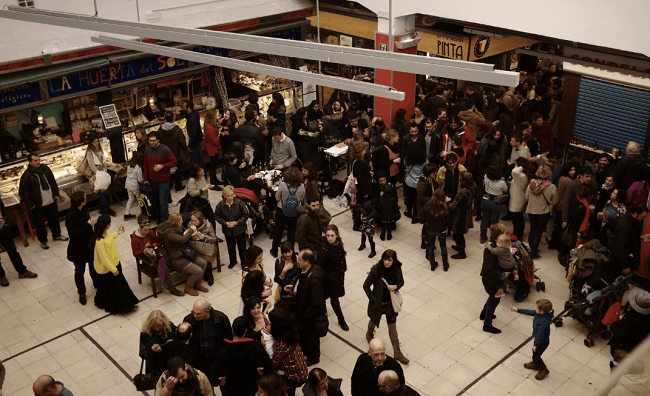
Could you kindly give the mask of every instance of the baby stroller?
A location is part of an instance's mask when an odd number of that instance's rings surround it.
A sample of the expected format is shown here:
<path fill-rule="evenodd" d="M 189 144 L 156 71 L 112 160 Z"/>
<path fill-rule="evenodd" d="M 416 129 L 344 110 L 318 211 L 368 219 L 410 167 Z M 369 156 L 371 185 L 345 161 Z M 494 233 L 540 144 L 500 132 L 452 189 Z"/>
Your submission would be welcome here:
<path fill-rule="evenodd" d="M 517 270 L 519 276 L 519 280 L 515 281 L 513 276 L 511 275 L 506 279 L 505 286 L 514 289 L 515 293 L 514 297 L 517 302 L 521 302 L 529 295 L 531 286 L 536 280 L 535 287 L 537 291 L 545 291 L 545 284 L 535 273 L 537 270 L 530 255 L 530 248 L 528 244 L 518 241 L 516 236 L 506 233 L 511 237 L 512 245 L 511 250 L 516 263 Z"/>
<path fill-rule="evenodd" d="M 249 245 L 253 245 L 254 238 L 262 232 L 263 229 L 269 232 L 268 226 L 270 218 L 270 212 L 266 205 L 263 201 L 260 201 L 256 194 L 251 190 L 244 188 L 235 188 L 235 195 L 243 201 L 248 210 L 249 217 L 247 221 L 247 234 L 249 238 Z"/>
<path fill-rule="evenodd" d="M 588 331 L 584 342 L 585 346 L 590 347 L 594 345 L 594 341 L 593 336 L 600 333 L 602 338 L 606 340 L 612 337 L 612 333 L 608 328 L 609 325 L 618 321 L 620 313 L 621 307 L 620 303 L 623 295 L 628 288 L 629 281 L 634 274 L 630 274 L 626 276 L 622 275 L 616 278 L 611 284 L 602 279 L 601 280 L 606 286 L 601 289 L 596 290 L 581 298 L 566 302 L 564 311 L 554 318 L 553 322 L 557 328 L 563 326 L 563 317 L 570 317 L 584 325 Z"/>

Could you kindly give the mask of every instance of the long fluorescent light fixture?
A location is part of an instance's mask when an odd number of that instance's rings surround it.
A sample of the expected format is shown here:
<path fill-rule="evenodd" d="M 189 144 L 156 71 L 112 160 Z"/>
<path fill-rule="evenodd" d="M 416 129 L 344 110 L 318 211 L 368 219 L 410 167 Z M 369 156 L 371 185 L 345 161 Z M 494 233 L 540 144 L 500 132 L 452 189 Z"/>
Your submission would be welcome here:
<path fill-rule="evenodd" d="M 181 28 L 98 18 L 89 16 L 33 9 L 8 5 L 6 10 L 0 10 L 0 17 L 9 19 L 109 33 L 173 41 L 205 46 L 219 47 L 298 58 L 419 74 L 428 75 L 501 85 L 516 86 L 519 82 L 519 73 L 495 70 L 493 65 L 488 64 L 406 54 L 291 40 L 190 28 Z"/>
<path fill-rule="evenodd" d="M 290 80 L 295 80 L 313 84 L 346 90 L 400 101 L 404 100 L 405 94 L 390 87 L 382 85 L 317 74 L 241 60 L 234 59 L 175 48 L 104 36 L 91 37 L 92 42 L 124 48 L 145 53 L 151 53 L 206 64 L 254 73 L 274 76 Z"/>

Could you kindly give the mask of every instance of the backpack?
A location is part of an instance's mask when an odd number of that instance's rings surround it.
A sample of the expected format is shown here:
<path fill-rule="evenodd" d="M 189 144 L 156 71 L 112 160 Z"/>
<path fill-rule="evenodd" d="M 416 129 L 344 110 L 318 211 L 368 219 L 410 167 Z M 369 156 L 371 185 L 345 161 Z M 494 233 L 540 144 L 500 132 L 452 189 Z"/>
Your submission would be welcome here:
<path fill-rule="evenodd" d="M 153 215 L 153 206 L 149 198 L 146 194 L 142 193 L 140 196 L 138 200 L 139 206 L 141 210 L 141 213 L 147 215 L 148 217 L 152 217 Z"/>
<path fill-rule="evenodd" d="M 292 193 L 287 183 L 285 183 L 289 192 L 289 196 L 285 202 L 283 199 L 283 206 L 282 211 L 284 216 L 292 218 L 297 217 L 298 214 L 297 209 L 298 211 L 299 202 L 296 195 L 297 189 L 296 187 Z"/>

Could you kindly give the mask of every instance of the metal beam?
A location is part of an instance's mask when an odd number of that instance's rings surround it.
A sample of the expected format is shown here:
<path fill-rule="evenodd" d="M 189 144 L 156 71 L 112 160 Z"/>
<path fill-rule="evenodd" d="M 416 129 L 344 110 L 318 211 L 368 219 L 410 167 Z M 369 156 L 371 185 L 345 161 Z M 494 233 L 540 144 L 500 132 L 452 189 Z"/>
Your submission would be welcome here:
<path fill-rule="evenodd" d="M 347 47 L 301 41 L 290 41 L 282 39 L 199 29 L 190 29 L 104 19 L 87 16 L 40 10 L 11 6 L 7 6 L 7 10 L 0 10 L 0 17 L 9 19 L 109 33 L 174 41 L 206 46 L 229 48 L 254 52 L 351 65 L 450 78 L 501 85 L 513 86 L 519 83 L 519 73 L 495 70 L 493 65 L 448 59 L 379 51 L 359 48 Z"/>
<path fill-rule="evenodd" d="M 103 36 L 91 37 L 92 42 L 125 48 L 146 53 L 150 53 L 172 57 L 205 64 L 278 77 L 290 80 L 294 80 L 356 92 L 396 100 L 404 100 L 404 93 L 383 85 L 368 83 L 306 72 L 274 66 L 233 59 L 175 48 Z"/>

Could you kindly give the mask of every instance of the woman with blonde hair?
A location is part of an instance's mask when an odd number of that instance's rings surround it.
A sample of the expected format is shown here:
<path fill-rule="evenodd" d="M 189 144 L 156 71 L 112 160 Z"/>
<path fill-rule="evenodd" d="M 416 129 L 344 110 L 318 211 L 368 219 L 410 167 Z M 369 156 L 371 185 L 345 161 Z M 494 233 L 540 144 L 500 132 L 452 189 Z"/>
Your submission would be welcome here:
<path fill-rule="evenodd" d="M 551 211 L 554 205 L 557 201 L 557 188 L 551 183 L 550 179 L 552 174 L 550 168 L 545 165 L 541 165 L 537 170 L 535 174 L 536 178 L 531 180 L 526 189 L 525 196 L 526 200 L 528 201 L 526 211 L 529 217 L 530 223 L 529 242 L 531 250 L 530 256 L 534 259 L 540 259 L 542 255 L 539 255 L 538 250 L 542 235 L 551 216 Z"/>
<path fill-rule="evenodd" d="M 166 362 L 163 357 L 163 348 L 168 342 L 172 341 L 175 335 L 176 327 L 162 311 L 158 310 L 153 310 L 147 317 L 144 322 L 141 329 L 139 345 L 139 356 L 146 361 L 146 373 L 154 372 L 161 375 L 165 368 Z"/>
<path fill-rule="evenodd" d="M 111 209 L 105 193 L 106 188 L 102 189 L 96 189 L 96 178 L 99 171 L 107 172 L 107 157 L 102 148 L 98 135 L 93 134 L 89 136 L 89 141 L 83 162 L 86 162 L 78 167 L 83 170 L 83 175 L 89 179 L 89 183 L 98 194 L 100 209 L 100 214 L 108 214 L 114 217 L 116 216 L 116 212 Z"/>
<path fill-rule="evenodd" d="M 193 250 L 191 252 L 185 251 L 190 239 L 194 233 L 192 229 L 182 230 L 182 217 L 179 213 L 174 213 L 169 216 L 168 220 L 159 226 L 158 231 L 158 236 L 163 241 L 163 246 L 167 251 L 170 264 L 175 271 L 182 272 L 188 276 L 185 286 L 184 292 L 192 296 L 198 296 L 197 290 L 206 293 L 209 291 L 202 283 L 207 265 L 206 261 Z"/>

